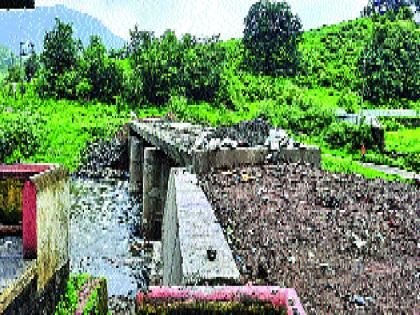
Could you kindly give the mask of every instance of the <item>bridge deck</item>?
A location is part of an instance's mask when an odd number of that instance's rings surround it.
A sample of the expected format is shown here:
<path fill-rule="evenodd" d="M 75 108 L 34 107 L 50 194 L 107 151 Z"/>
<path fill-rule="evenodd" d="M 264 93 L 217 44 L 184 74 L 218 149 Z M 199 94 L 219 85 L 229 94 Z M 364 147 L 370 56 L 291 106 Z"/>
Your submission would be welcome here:
<path fill-rule="evenodd" d="M 207 172 L 212 167 L 231 167 L 246 164 L 254 165 L 264 163 L 270 153 L 273 153 L 268 146 L 246 147 L 223 147 L 215 149 L 199 149 L 195 144 L 198 138 L 214 130 L 215 128 L 185 123 L 163 122 L 165 121 L 153 119 L 141 122 L 135 121 L 130 123 L 130 131 L 131 135 L 136 135 L 148 144 L 157 148 L 163 152 L 180 166 L 186 167 L 191 166 L 193 171 L 197 173 Z M 292 162 L 304 161 L 319 164 L 320 156 L 319 148 L 301 145 L 301 148 L 280 148 L 277 151 L 283 158 L 288 159 Z"/>

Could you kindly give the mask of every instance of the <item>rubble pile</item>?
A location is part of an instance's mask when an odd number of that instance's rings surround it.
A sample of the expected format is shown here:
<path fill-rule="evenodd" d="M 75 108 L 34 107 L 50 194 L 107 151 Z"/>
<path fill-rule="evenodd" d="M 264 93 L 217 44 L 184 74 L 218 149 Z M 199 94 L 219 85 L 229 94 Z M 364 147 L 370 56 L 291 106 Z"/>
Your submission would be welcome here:
<path fill-rule="evenodd" d="M 387 182 L 381 179 L 369 180 L 359 175 L 335 174 L 312 168 L 308 165 L 278 164 L 217 171 L 201 176 L 199 182 L 213 206 L 232 250 L 244 284 L 248 282 L 295 288 L 308 313 L 370 313 L 374 314 L 393 313 L 410 313 L 419 308 L 418 295 L 420 291 L 418 232 L 420 228 L 420 192 L 415 186 L 398 182 Z"/>
<path fill-rule="evenodd" d="M 198 149 L 206 149 L 213 150 L 217 148 L 227 147 L 229 148 L 244 147 L 267 146 L 272 146 L 273 148 L 281 146 L 297 146 L 293 139 L 288 137 L 287 133 L 283 130 L 279 129 L 275 129 L 260 118 L 248 121 L 243 121 L 228 127 L 220 127 L 216 129 L 210 130 L 204 133 L 196 139 L 195 146 Z"/>

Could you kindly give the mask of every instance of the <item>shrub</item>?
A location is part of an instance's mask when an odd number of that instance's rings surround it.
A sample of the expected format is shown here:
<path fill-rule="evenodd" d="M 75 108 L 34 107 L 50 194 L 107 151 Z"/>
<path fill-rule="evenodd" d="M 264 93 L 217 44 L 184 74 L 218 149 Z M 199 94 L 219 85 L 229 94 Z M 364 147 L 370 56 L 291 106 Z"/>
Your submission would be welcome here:
<path fill-rule="evenodd" d="M 39 117 L 18 115 L 20 116 L 12 115 L 6 115 L 0 118 L 0 161 L 9 163 L 20 162 L 23 158 L 27 158 L 33 155 L 37 150 L 43 138 L 43 127 L 45 124 L 45 120 Z"/>
<path fill-rule="evenodd" d="M 323 135 L 323 139 L 328 143 L 331 148 L 336 149 L 345 149 L 349 152 L 359 150 L 362 144 L 364 144 L 366 148 L 374 148 L 375 144 L 371 133 L 370 126 L 362 124 L 361 125 L 357 125 L 346 122 L 342 122 L 338 123 L 332 123 L 329 127 L 324 130 Z"/>
<path fill-rule="evenodd" d="M 348 113 L 356 113 L 361 109 L 361 105 L 362 101 L 360 96 L 353 92 L 348 88 L 345 88 L 341 93 L 337 103 L 337 106 L 343 108 Z"/>

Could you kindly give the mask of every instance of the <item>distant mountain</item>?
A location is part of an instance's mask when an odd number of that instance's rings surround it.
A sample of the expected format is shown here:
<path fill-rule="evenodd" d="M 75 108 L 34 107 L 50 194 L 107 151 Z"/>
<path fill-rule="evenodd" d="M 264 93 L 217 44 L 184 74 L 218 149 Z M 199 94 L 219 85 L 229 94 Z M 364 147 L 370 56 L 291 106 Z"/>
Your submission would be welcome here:
<path fill-rule="evenodd" d="M 73 22 L 74 38 L 80 38 L 85 46 L 88 44 L 90 35 L 99 35 L 108 49 L 122 47 L 125 41 L 121 38 L 113 33 L 99 20 L 87 14 L 68 8 L 63 5 L 57 5 L 52 7 L 38 7 L 34 10 L 14 10 L 8 11 L 4 10 L 0 10 L 0 45 L 7 47 L 17 54 L 19 53 L 19 43 L 22 41 L 32 41 L 35 45 L 35 50 L 39 53 L 42 49 L 45 32 L 51 30 L 55 24 L 55 16 L 66 23 Z"/>
<path fill-rule="evenodd" d="M 0 45 L 0 80 L 7 75 L 8 68 L 12 63 L 12 58 L 15 58 L 14 54 L 7 48 Z"/>

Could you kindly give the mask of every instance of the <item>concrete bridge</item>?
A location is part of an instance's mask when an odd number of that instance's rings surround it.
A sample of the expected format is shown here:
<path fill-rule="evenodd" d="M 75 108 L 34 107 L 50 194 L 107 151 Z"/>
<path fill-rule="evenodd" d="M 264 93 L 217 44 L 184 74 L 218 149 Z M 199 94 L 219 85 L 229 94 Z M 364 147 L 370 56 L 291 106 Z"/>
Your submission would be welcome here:
<path fill-rule="evenodd" d="M 166 122 L 159 118 L 150 118 L 131 122 L 129 130 L 130 178 L 130 190 L 134 193 L 142 193 L 143 201 L 143 214 L 146 237 L 152 240 L 160 240 L 163 214 L 167 192 L 169 175 L 171 167 L 185 167 L 189 172 L 198 174 L 206 172 L 213 168 L 230 168 L 241 165 L 256 165 L 265 163 L 270 157 L 282 161 L 294 163 L 302 162 L 311 163 L 318 168 L 320 164 L 320 151 L 318 147 L 302 145 L 298 147 L 286 147 L 270 144 L 252 147 L 219 147 L 200 149 L 196 140 L 212 132 L 215 128 L 207 127 L 186 123 Z"/>
<path fill-rule="evenodd" d="M 129 130 L 130 178 L 130 189 L 134 194 L 143 195 L 143 232 L 146 240 L 161 242 L 162 248 L 161 258 L 163 267 L 162 284 L 166 286 L 211 285 L 240 285 L 240 273 L 235 263 L 233 255 L 211 205 L 198 183 L 197 174 L 207 172 L 213 168 L 231 168 L 242 165 L 257 165 L 272 161 L 281 161 L 295 163 L 310 163 L 318 168 L 320 164 L 320 150 L 313 146 L 295 145 L 289 141 L 283 141 L 285 133 L 279 130 L 270 130 L 270 135 L 263 145 L 248 147 L 239 146 L 229 139 L 222 139 L 222 146 L 214 146 L 214 135 L 208 136 L 213 132 L 214 128 L 182 123 L 167 122 L 155 118 L 131 122 Z M 207 137 L 207 145 L 201 145 L 201 141 Z"/>

